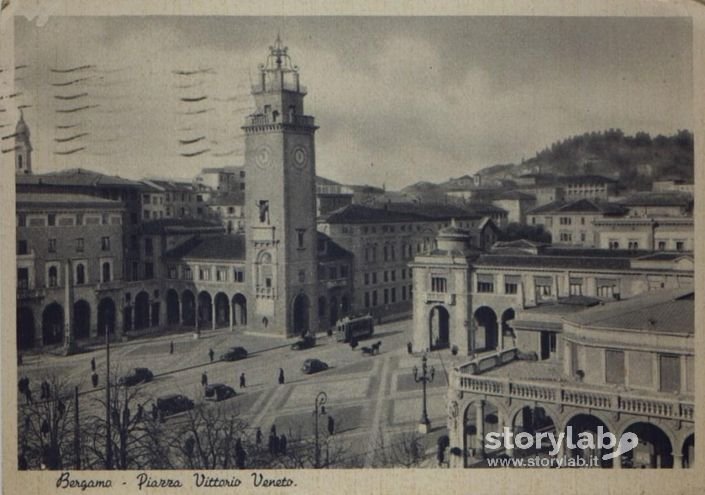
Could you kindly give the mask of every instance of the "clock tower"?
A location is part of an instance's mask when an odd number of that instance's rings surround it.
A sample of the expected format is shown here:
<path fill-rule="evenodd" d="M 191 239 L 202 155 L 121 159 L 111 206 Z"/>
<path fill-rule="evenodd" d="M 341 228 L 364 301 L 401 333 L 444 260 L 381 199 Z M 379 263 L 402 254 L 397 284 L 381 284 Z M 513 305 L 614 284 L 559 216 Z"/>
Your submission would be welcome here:
<path fill-rule="evenodd" d="M 278 35 L 265 64 L 260 65 L 258 79 L 251 88 L 257 110 L 247 117 L 243 129 L 245 133 L 245 162 L 247 181 L 245 213 L 247 224 L 247 282 L 252 301 L 248 306 L 248 325 L 255 330 L 291 337 L 308 331 L 315 332 L 318 312 L 318 294 L 315 189 L 315 158 L 314 135 L 316 128 L 313 117 L 305 115 L 303 103 L 306 91 L 299 81 L 298 68 L 293 64 Z"/>

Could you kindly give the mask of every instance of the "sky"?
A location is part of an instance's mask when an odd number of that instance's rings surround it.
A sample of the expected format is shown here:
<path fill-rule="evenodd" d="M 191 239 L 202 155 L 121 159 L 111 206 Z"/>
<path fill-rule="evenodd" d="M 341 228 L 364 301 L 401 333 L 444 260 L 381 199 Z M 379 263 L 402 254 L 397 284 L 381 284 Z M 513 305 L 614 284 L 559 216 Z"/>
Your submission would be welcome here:
<path fill-rule="evenodd" d="M 52 17 L 41 27 L 19 16 L 15 23 L 16 99 L 32 132 L 34 170 L 39 173 L 78 166 L 130 178 L 154 177 L 193 178 L 201 168 L 244 164 L 244 140 L 240 127 L 254 106 L 248 90 L 279 31 L 306 88 L 305 113 L 316 117 L 316 173 L 344 183 L 385 185 L 393 190 L 423 179 L 436 182 L 474 172 L 497 163 L 517 163 L 558 140 L 585 132 L 621 127 L 628 135 L 640 131 L 667 134 L 693 127 L 691 24 L 686 18 L 405 17 L 122 17 Z M 5 136 L 11 112 L 3 112 L 0 131 Z"/>

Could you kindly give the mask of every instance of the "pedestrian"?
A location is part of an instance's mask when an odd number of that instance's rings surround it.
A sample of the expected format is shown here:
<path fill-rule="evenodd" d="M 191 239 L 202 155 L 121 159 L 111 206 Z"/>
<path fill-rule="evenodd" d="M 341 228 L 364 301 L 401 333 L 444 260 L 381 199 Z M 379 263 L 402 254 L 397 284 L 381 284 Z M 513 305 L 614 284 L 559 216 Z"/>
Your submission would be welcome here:
<path fill-rule="evenodd" d="M 235 449 L 236 465 L 238 469 L 244 469 L 246 460 L 246 453 L 242 445 L 240 438 L 238 438 L 235 445 Z"/>
<path fill-rule="evenodd" d="M 141 420 L 143 415 L 144 409 L 142 404 L 138 404 L 138 406 L 136 418 L 136 422 L 142 421 Z"/>
<path fill-rule="evenodd" d="M 246 379 L 244 371 L 243 373 L 241 373 L 239 381 L 240 387 L 241 388 L 246 388 Z"/>
<path fill-rule="evenodd" d="M 214 352 L 212 348 L 209 349 L 209 354 L 210 362 L 212 363 L 214 359 Z"/>
<path fill-rule="evenodd" d="M 25 392 L 25 395 L 27 403 L 33 403 L 32 393 L 30 388 L 28 386 Z"/>
<path fill-rule="evenodd" d="M 279 369 L 278 382 L 280 385 L 285 383 L 284 371 L 283 368 L 281 368 Z"/>
<path fill-rule="evenodd" d="M 408 354 L 412 354 L 412 344 L 411 342 L 407 342 L 407 352 Z"/>
<path fill-rule="evenodd" d="M 64 414 L 66 410 L 66 407 L 63 401 L 61 400 L 58 401 L 57 409 L 59 418 L 61 418 Z"/>
<path fill-rule="evenodd" d="M 279 450 L 280 454 L 285 455 L 286 455 L 287 440 L 286 435 L 282 434 L 279 440 Z"/>
<path fill-rule="evenodd" d="M 44 419 L 41 425 L 40 431 L 44 437 L 45 436 L 50 432 L 50 427 L 48 422 L 47 419 Z"/>
<path fill-rule="evenodd" d="M 174 344 L 173 339 L 170 343 L 170 354 L 174 355 Z"/>
<path fill-rule="evenodd" d="M 94 373 L 96 370 L 96 364 L 95 357 L 92 357 L 91 362 L 91 369 Z"/>
<path fill-rule="evenodd" d="M 206 372 L 203 372 L 201 378 L 201 383 L 203 387 L 206 387 L 208 384 L 208 377 Z"/>
<path fill-rule="evenodd" d="M 275 423 L 274 425 L 273 423 L 270 430 L 270 435 L 275 436 L 276 436 L 277 432 Z"/>
<path fill-rule="evenodd" d="M 91 376 L 91 380 L 94 388 L 96 388 L 98 385 L 99 377 L 97 373 L 95 372 L 93 372 Z"/>
<path fill-rule="evenodd" d="M 327 427 L 329 435 L 334 435 L 335 427 L 335 422 L 332 416 L 329 415 L 328 418 L 328 422 Z"/>
<path fill-rule="evenodd" d="M 153 403 L 151 412 L 153 420 L 155 421 L 158 419 L 159 413 L 157 406 L 155 403 Z"/>
<path fill-rule="evenodd" d="M 257 426 L 256 435 L 256 445 L 261 445 L 262 441 L 262 433 L 260 428 L 258 427 Z"/>
<path fill-rule="evenodd" d="M 274 435 L 270 433 L 270 435 L 268 441 L 268 450 L 270 454 L 271 455 L 275 454 L 274 449 L 274 441 L 275 435 Z"/>
<path fill-rule="evenodd" d="M 273 434 L 272 439 L 272 453 L 275 455 L 279 454 L 280 450 L 280 444 L 279 437 Z"/>

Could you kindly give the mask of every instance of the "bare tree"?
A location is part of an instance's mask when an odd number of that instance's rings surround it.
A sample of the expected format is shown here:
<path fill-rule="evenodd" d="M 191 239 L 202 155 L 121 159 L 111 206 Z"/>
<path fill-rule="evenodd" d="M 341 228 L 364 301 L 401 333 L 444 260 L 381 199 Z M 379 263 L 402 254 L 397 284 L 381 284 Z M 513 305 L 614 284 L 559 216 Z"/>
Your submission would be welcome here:
<path fill-rule="evenodd" d="M 75 458 L 73 410 L 72 391 L 65 381 L 53 375 L 44 378 L 41 383 L 42 391 L 37 400 L 31 399 L 32 395 L 36 396 L 30 391 L 24 404 L 18 406 L 18 423 L 20 462 L 20 467 L 28 469 L 38 468 L 58 470 L 70 465 Z"/>

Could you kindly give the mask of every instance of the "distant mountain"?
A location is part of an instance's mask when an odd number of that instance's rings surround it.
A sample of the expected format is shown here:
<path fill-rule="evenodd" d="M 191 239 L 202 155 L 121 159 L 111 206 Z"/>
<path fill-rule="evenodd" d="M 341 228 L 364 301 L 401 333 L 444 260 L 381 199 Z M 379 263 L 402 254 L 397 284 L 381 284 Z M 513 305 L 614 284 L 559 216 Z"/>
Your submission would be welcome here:
<path fill-rule="evenodd" d="M 632 136 L 628 136 L 618 129 L 610 129 L 605 131 L 586 133 L 561 140 L 538 152 L 534 157 L 519 164 L 510 164 L 496 165 L 482 169 L 479 173 L 482 177 L 510 178 L 532 173 L 564 175 L 596 174 L 613 177 L 622 183 L 638 188 L 647 188 L 653 180 L 674 176 L 692 182 L 694 175 L 694 158 L 693 135 L 690 131 L 682 130 L 671 136 L 659 135 L 653 138 L 647 132 L 639 132 Z"/>

